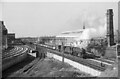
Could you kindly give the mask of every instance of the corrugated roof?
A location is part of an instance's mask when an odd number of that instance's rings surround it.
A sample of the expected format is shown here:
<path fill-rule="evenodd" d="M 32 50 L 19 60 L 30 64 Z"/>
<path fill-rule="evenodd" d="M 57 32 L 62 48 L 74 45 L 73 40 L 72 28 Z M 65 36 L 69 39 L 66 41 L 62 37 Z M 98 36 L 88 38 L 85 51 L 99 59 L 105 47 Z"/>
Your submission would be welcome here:
<path fill-rule="evenodd" d="M 73 33 L 77 33 L 78 32 L 79 33 L 84 31 L 86 29 L 77 29 L 79 30 L 67 31 L 60 33 L 62 34 L 66 34 Z"/>
<path fill-rule="evenodd" d="M 83 33 L 84 29 L 78 29 L 80 30 L 70 31 L 62 32 L 62 33 L 56 36 L 57 37 L 78 37 Z"/>

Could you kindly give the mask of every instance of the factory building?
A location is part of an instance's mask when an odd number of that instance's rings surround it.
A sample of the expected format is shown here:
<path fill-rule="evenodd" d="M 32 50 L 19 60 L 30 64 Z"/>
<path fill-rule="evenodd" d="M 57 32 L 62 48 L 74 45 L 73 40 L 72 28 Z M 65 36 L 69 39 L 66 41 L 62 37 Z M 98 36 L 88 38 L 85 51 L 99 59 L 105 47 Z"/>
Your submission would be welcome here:
<path fill-rule="evenodd" d="M 32 43 L 34 43 L 38 41 L 38 38 L 36 37 L 24 37 L 19 39 L 21 39 L 21 41 Z"/>
<path fill-rule="evenodd" d="M 59 35 L 55 36 L 58 38 L 59 37 L 60 38 L 64 38 L 68 43 L 66 44 L 70 43 L 69 46 L 71 44 L 75 46 L 75 47 L 79 45 L 85 46 L 87 44 L 88 44 L 90 39 L 94 38 L 94 36 L 91 37 L 90 33 L 95 30 L 88 28 L 89 29 L 85 29 L 85 25 L 84 24 L 83 29 L 78 30 L 74 31 L 70 31 L 64 32 Z M 107 21 L 106 25 L 107 23 L 107 28 L 106 26 L 107 30 L 107 34 L 106 37 L 107 39 L 108 47 L 114 45 L 115 44 L 114 39 L 114 35 L 113 20 L 113 10 L 112 9 L 108 9 L 106 15 Z M 92 34 L 94 34 L 93 32 Z M 84 39 L 84 43 L 83 41 Z M 80 47 L 82 46 L 78 46 Z"/>
<path fill-rule="evenodd" d="M 89 39 L 83 37 L 83 31 L 84 33 L 85 29 L 79 29 L 81 30 L 69 31 L 63 32 L 59 35 L 56 36 L 56 40 L 58 37 L 57 43 L 60 44 L 62 42 L 65 42 L 63 43 L 67 46 L 72 46 L 77 47 L 77 46 L 81 47 L 86 46 L 86 43 L 88 43 Z M 62 39 L 62 41 L 60 42 L 59 38 L 60 39 Z"/>
<path fill-rule="evenodd" d="M 8 44 L 7 37 L 8 31 L 6 27 L 5 26 L 3 21 L 0 21 L 0 25 L 2 25 L 0 27 L 2 27 L 2 50 L 7 49 L 8 48 Z"/>
<path fill-rule="evenodd" d="M 13 43 L 14 45 L 15 37 L 15 33 L 8 33 L 7 36 L 8 44 L 10 47 Z"/>
<path fill-rule="evenodd" d="M 4 50 L 8 48 L 8 47 L 12 47 L 10 46 L 14 43 L 15 37 L 15 33 L 8 33 L 8 31 L 4 24 L 4 21 L 0 21 L 0 27 L 2 27 L 2 50 Z"/>
<path fill-rule="evenodd" d="M 39 43 L 43 43 L 48 44 L 46 43 L 52 44 L 50 43 L 55 43 L 56 37 L 54 36 L 42 36 L 38 39 Z"/>

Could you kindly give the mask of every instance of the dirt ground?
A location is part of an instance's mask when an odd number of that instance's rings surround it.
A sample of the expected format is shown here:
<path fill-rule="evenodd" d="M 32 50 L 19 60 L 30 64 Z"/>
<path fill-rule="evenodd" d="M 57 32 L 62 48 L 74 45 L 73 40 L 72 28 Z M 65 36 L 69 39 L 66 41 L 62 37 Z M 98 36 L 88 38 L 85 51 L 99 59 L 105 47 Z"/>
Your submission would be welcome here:
<path fill-rule="evenodd" d="M 118 68 L 119 70 L 118 66 L 118 62 L 115 62 L 112 67 L 108 67 L 104 72 L 103 71 L 99 77 L 118 77 Z"/>
<path fill-rule="evenodd" d="M 14 77 L 16 76 L 19 77 L 17 76 L 22 77 L 91 77 L 91 75 L 89 74 L 85 74 L 87 73 L 82 72 L 79 70 L 73 67 L 66 63 L 63 63 L 59 61 L 52 58 L 44 58 L 46 59 L 38 60 L 40 61 L 31 68 L 25 72 L 24 73 L 18 72 L 22 70 L 20 70 L 14 73 L 11 77 Z"/>

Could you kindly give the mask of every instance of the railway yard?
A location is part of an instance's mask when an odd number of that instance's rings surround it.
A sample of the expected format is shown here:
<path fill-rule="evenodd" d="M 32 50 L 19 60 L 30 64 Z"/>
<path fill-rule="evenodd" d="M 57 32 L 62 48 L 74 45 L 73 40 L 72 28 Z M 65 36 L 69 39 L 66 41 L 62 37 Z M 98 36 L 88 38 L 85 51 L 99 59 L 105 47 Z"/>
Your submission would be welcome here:
<path fill-rule="evenodd" d="M 6 27 L 5 26 L 3 21 L 0 21 L 0 26 L 2 26 L 2 39 L 3 37 L 2 46 L 2 77 L 3 79 L 12 78 L 16 78 L 21 77 L 19 78 L 32 77 L 36 77 L 34 78 L 41 77 L 92 77 L 96 78 L 101 77 L 118 77 L 120 59 L 119 60 L 120 48 L 119 40 L 115 40 L 113 25 L 113 9 L 107 9 L 106 16 L 106 29 L 108 30 L 105 30 L 106 35 L 100 36 L 99 34 L 95 28 L 89 28 L 85 29 L 85 25 L 83 25 L 83 29 L 76 30 L 63 32 L 58 35 L 53 36 L 49 36 L 31 37 L 27 37 L 15 38 L 15 33 L 8 33 L 8 31 Z M 93 32 L 94 30 L 98 35 L 98 36 Z M 103 31 L 101 29 L 102 27 L 98 31 Z"/>
<path fill-rule="evenodd" d="M 27 58 L 25 58 L 26 60 L 23 60 L 23 62 L 18 63 L 16 65 L 14 65 L 12 67 L 10 67 L 10 70 L 12 70 L 13 69 L 13 71 L 9 72 L 9 68 L 7 70 L 3 71 L 3 74 L 7 74 L 7 75 L 3 75 L 4 77 L 116 77 L 118 73 L 117 73 L 118 72 L 118 67 L 117 66 L 118 63 L 116 61 L 108 60 L 106 59 L 97 58 L 97 59 L 83 59 L 84 58 L 76 57 L 76 56 L 71 56 L 71 55 L 64 54 L 64 63 L 60 59 L 62 59 L 62 54 L 59 51 L 56 51 L 57 50 L 49 49 L 49 48 L 47 48 L 47 46 L 44 47 L 44 46 L 41 46 L 43 49 L 47 49 L 49 51 L 49 53 L 51 53 L 51 54 L 47 54 L 47 57 L 44 58 L 43 56 L 42 58 L 38 57 L 38 58 L 35 58 L 36 57 L 36 53 L 32 53 L 29 51 L 32 50 L 33 48 L 30 47 L 28 46 L 24 46 L 24 47 L 27 47 L 29 49 L 27 53 L 28 53 L 28 59 Z M 17 68 L 17 67 L 20 63 L 25 63 L 24 61 L 26 61 L 27 64 L 21 67 L 18 68 L 18 70 L 14 69 L 16 67 Z M 21 47 L 16 47 L 11 50 L 10 50 L 11 53 L 13 51 L 19 50 L 19 51 L 23 49 Z M 26 60 L 30 59 L 30 61 L 28 61 L 28 64 Z M 7 58 L 8 57 L 7 54 L 5 54 Z M 56 58 L 54 58 L 55 57 L 55 55 L 57 55 L 57 57 Z M 85 68 L 81 70 L 81 66 L 82 68 Z M 32 58 L 29 57 L 29 56 L 32 56 Z M 78 67 L 74 66 L 77 65 Z M 24 48 L 24 51 L 26 48 Z M 96 73 L 97 75 L 95 76 Z M 70 61 L 72 61 L 72 63 Z M 87 71 L 86 69 L 88 69 Z M 34 60 L 33 57 L 34 57 Z M 75 64 L 78 63 L 78 64 Z"/>

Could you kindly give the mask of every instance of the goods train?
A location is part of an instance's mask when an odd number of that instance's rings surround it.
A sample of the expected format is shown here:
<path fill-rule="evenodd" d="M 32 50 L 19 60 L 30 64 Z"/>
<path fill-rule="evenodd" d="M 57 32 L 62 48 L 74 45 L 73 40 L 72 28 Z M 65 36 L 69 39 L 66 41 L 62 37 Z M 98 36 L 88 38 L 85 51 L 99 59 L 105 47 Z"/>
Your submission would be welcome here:
<path fill-rule="evenodd" d="M 79 47 L 79 45 L 77 46 L 72 46 L 65 44 L 64 45 L 58 44 L 58 41 L 57 43 L 55 42 L 53 43 L 52 41 L 52 43 L 47 41 L 47 42 L 42 43 L 42 45 L 51 49 L 59 51 L 59 52 L 64 51 L 65 54 L 69 54 L 75 56 L 83 58 L 100 58 L 100 55 L 101 55 L 104 54 L 105 47 L 107 44 L 105 40 L 106 39 L 91 39 L 90 41 L 89 39 L 89 44 L 86 44 L 88 45 L 84 48 Z M 100 53 L 100 54 L 99 56 L 98 54 Z"/>

